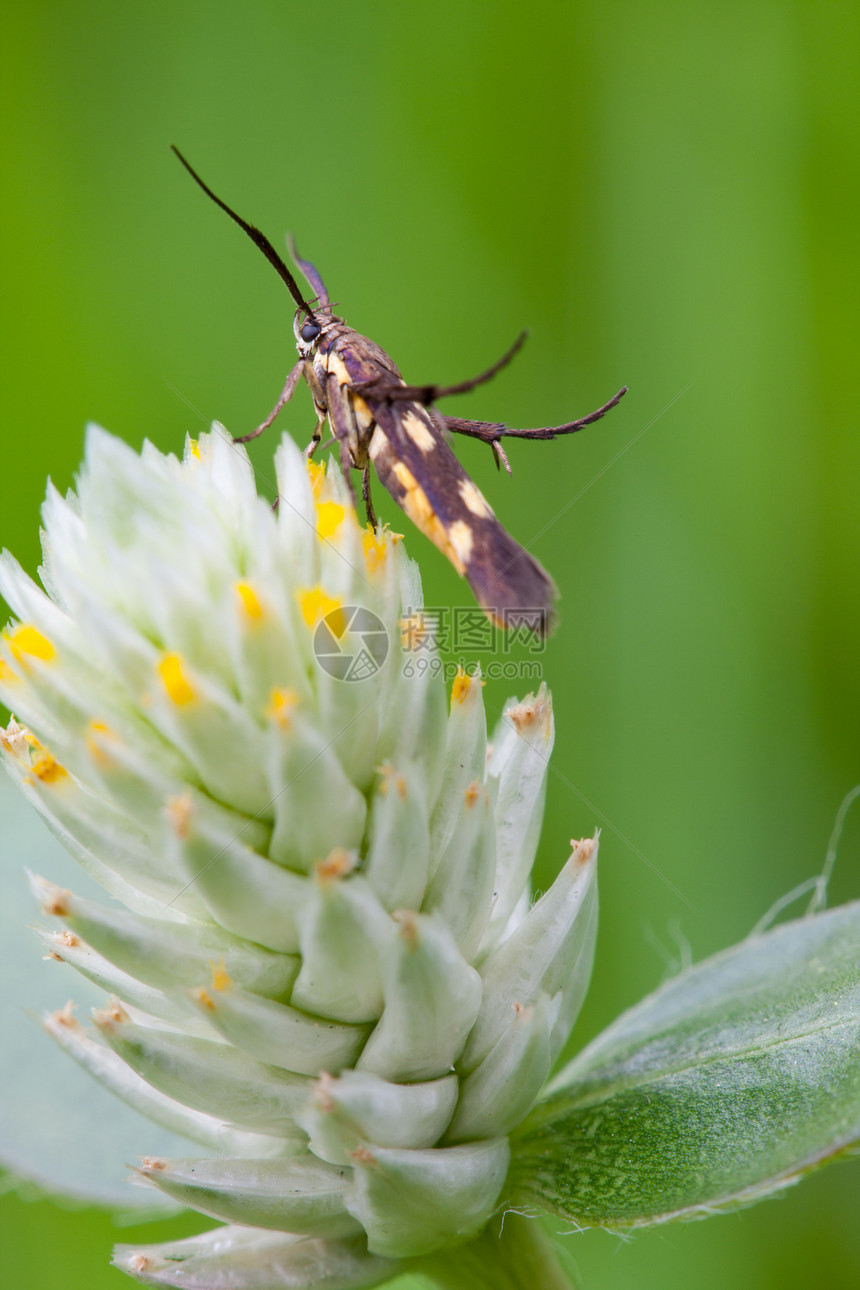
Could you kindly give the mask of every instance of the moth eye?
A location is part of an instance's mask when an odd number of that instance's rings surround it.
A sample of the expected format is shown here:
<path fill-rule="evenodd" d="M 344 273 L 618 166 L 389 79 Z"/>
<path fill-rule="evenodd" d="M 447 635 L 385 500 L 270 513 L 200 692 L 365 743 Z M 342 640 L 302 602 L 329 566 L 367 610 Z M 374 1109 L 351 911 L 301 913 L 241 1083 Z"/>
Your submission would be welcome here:
<path fill-rule="evenodd" d="M 310 342 L 317 338 L 320 333 L 320 327 L 318 323 L 312 320 L 308 320 L 302 326 L 300 330 L 301 338 L 306 342 Z"/>

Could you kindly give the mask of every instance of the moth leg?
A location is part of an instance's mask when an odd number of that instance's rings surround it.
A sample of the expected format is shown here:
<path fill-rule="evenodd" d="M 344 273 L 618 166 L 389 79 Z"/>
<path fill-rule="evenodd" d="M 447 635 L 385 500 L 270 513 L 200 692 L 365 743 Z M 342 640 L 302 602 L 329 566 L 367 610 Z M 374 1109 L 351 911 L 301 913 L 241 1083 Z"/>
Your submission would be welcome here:
<path fill-rule="evenodd" d="M 347 402 L 346 392 L 335 376 L 329 374 L 325 392 L 331 426 L 338 443 L 340 464 L 343 476 L 350 490 L 353 506 L 357 511 L 357 499 L 351 473 L 355 465 L 354 459 L 349 445 L 353 424 Z"/>
<path fill-rule="evenodd" d="M 343 440 L 339 440 L 339 457 L 341 470 L 344 480 L 348 487 L 351 497 L 353 509 L 357 511 L 357 499 L 356 492 L 352 476 L 353 462 L 352 457 L 347 444 Z"/>
<path fill-rule="evenodd" d="M 502 437 L 511 437 L 548 440 L 563 435 L 573 433 L 599 420 L 618 404 L 627 391 L 627 387 L 622 387 L 610 400 L 593 412 L 575 421 L 559 425 L 526 429 L 512 428 L 502 423 L 497 423 L 465 420 L 460 418 L 444 416 L 442 420 L 447 431 L 461 434 L 480 439 L 495 448 Z"/>
<path fill-rule="evenodd" d="M 304 369 L 305 364 L 304 360 L 300 360 L 289 373 L 284 387 L 275 406 L 262 423 L 254 430 L 242 436 L 234 436 L 233 443 L 245 443 L 261 435 L 273 422 L 281 410 L 291 398 Z"/>
<path fill-rule="evenodd" d="M 506 452 L 500 442 L 493 440 L 490 445 L 496 464 L 498 470 L 500 470 L 503 464 L 508 474 L 511 475 L 512 471 Z"/>
<path fill-rule="evenodd" d="M 304 456 L 306 461 L 312 458 L 320 444 L 322 437 L 322 430 L 326 420 L 326 414 L 318 414 L 318 420 L 313 432 L 311 440 L 304 452 Z"/>
<path fill-rule="evenodd" d="M 454 417 L 449 417 L 436 413 L 437 418 L 446 431 L 480 439 L 490 445 L 497 468 L 504 466 L 508 474 L 512 474 L 512 469 L 500 439 L 507 429 L 503 423 L 469 421 Z"/>
<path fill-rule="evenodd" d="M 430 404 L 443 397 L 468 392 L 488 381 L 510 362 L 522 346 L 528 333 L 524 330 L 507 352 L 494 364 L 476 377 L 450 386 L 431 385 L 419 386 L 400 385 L 384 381 L 363 383 L 354 387 L 361 394 L 369 393 L 375 397 L 398 401 L 404 400 Z"/>
<path fill-rule="evenodd" d="M 374 530 L 376 530 L 378 522 L 372 502 L 370 486 L 370 467 L 368 463 L 363 469 L 362 478 L 362 495 L 365 507 L 367 520 Z"/>

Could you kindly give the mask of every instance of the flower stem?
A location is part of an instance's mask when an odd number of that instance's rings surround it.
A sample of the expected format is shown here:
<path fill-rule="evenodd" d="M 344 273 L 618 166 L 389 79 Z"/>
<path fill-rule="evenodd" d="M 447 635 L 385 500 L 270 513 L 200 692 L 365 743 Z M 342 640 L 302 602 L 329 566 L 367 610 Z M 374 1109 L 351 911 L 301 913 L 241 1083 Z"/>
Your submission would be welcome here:
<path fill-rule="evenodd" d="M 481 1236 L 468 1244 L 421 1260 L 419 1270 L 432 1281 L 439 1290 L 537 1290 L 577 1290 L 574 1275 L 560 1247 L 545 1231 L 539 1221 L 508 1212 L 500 1232 L 496 1223 L 491 1223 Z"/>

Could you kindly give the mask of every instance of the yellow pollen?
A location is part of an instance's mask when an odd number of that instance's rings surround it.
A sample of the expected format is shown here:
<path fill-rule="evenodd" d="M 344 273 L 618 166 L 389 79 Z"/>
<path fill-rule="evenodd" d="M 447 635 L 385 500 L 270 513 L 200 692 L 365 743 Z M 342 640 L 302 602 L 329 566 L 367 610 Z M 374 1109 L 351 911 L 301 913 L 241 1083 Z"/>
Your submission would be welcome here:
<path fill-rule="evenodd" d="M 158 1171 L 164 1171 L 167 1167 L 167 1161 L 163 1158 L 148 1156 L 142 1157 L 141 1170 Z"/>
<path fill-rule="evenodd" d="M 192 438 L 188 442 L 187 451 L 189 457 L 197 461 L 201 461 L 201 456 L 198 441 Z"/>
<path fill-rule="evenodd" d="M 583 866 L 591 860 L 594 854 L 595 848 L 595 843 L 593 838 L 585 838 L 581 839 L 571 839 L 571 844 L 573 852 L 568 863 L 575 867 Z"/>
<path fill-rule="evenodd" d="M 326 465 L 324 460 L 320 465 L 311 459 L 307 459 L 306 466 L 312 493 L 315 498 L 318 498 L 325 479 L 325 473 Z"/>
<path fill-rule="evenodd" d="M 415 912 L 410 910 L 398 910 L 393 913 L 394 920 L 399 924 L 401 938 L 413 950 L 417 948 L 419 941 L 419 929 Z"/>
<path fill-rule="evenodd" d="M 295 691 L 276 687 L 271 690 L 268 706 L 265 711 L 265 715 L 285 729 L 289 729 L 291 722 L 291 714 L 299 701 L 298 696 Z"/>
<path fill-rule="evenodd" d="M 104 742 L 110 740 L 116 740 L 116 734 L 103 722 L 93 720 L 88 724 L 86 739 L 88 751 L 95 762 L 103 766 L 109 766 L 113 764 L 113 760 L 105 749 Z"/>
<path fill-rule="evenodd" d="M 318 502 L 316 506 L 317 514 L 317 528 L 318 536 L 322 540 L 332 537 L 343 521 L 346 513 L 343 506 L 335 502 Z"/>
<path fill-rule="evenodd" d="M 94 1009 L 92 1015 L 94 1023 L 99 1029 L 109 1030 L 115 1025 L 123 1024 L 131 1019 L 117 998 L 112 998 L 104 1008 Z"/>
<path fill-rule="evenodd" d="M 182 660 L 179 654 L 169 653 L 163 656 L 157 667 L 167 694 L 175 704 L 182 706 L 192 701 L 195 697 L 195 693 L 183 670 Z"/>
<path fill-rule="evenodd" d="M 235 588 L 240 598 L 245 612 L 248 618 L 254 620 L 260 620 L 264 615 L 264 611 L 259 599 L 250 585 L 246 583 L 237 583 Z"/>
<path fill-rule="evenodd" d="M 313 628 L 322 619 L 341 607 L 341 602 L 339 598 L 329 597 L 320 586 L 298 592 L 299 605 L 306 624 L 309 628 Z M 336 618 L 331 625 L 333 631 L 338 626 Z M 338 636 L 342 634 L 343 626 L 340 631 L 335 632 Z"/>
<path fill-rule="evenodd" d="M 74 1010 L 75 1006 L 74 1001 L 69 1000 L 62 1009 L 55 1011 L 52 1015 L 52 1020 L 56 1023 L 66 1028 L 73 1029 L 80 1028 L 79 1024 L 74 1016 Z"/>
<path fill-rule="evenodd" d="M 387 555 L 389 539 L 393 546 L 403 539 L 403 535 L 392 531 L 386 523 L 378 533 L 369 522 L 362 534 L 363 549 L 370 572 L 376 572 L 383 564 Z"/>
<path fill-rule="evenodd" d="M 378 537 L 372 526 L 368 524 L 362 535 L 363 548 L 368 567 L 371 572 L 375 572 L 384 562 L 387 552 L 387 545 L 383 534 Z"/>
<path fill-rule="evenodd" d="M 312 1095 L 315 1104 L 324 1112 L 330 1112 L 334 1111 L 336 1104 L 331 1092 L 334 1081 L 332 1076 L 328 1072 L 323 1072 L 313 1086 Z"/>
<path fill-rule="evenodd" d="M 48 915 L 56 917 L 67 917 L 69 913 L 69 903 L 71 899 L 71 892 L 49 883 L 45 883 L 42 888 L 41 903 L 42 912 Z"/>
<path fill-rule="evenodd" d="M 452 704 L 457 703 L 462 704 L 470 691 L 472 684 L 472 677 L 459 665 L 458 670 L 452 686 Z"/>
<path fill-rule="evenodd" d="M 165 816 L 176 837 L 181 840 L 186 840 L 190 832 L 193 813 L 193 802 L 190 792 L 186 790 L 182 793 L 171 798 L 167 803 L 165 809 Z"/>
<path fill-rule="evenodd" d="M 519 734 L 533 726 L 538 726 L 545 735 L 549 733 L 551 718 L 551 701 L 543 685 L 537 696 L 528 696 L 525 700 L 509 709 L 507 715 L 513 723 Z"/>
<path fill-rule="evenodd" d="M 218 963 L 210 962 L 210 967 L 212 975 L 212 989 L 218 992 L 223 992 L 227 990 L 232 986 L 233 982 L 226 969 L 223 956 Z"/>
<path fill-rule="evenodd" d="M 31 765 L 29 778 L 30 782 L 34 778 L 45 784 L 53 784 L 66 777 L 68 773 L 65 769 L 48 751 L 38 756 Z"/>
<path fill-rule="evenodd" d="M 465 799 L 467 806 L 472 807 L 480 797 L 480 786 L 478 781 L 473 781 L 465 791 Z"/>
<path fill-rule="evenodd" d="M 18 760 L 28 765 L 30 764 L 29 746 L 33 745 L 34 737 L 27 728 L 21 725 L 15 720 L 14 716 L 10 714 L 10 720 L 7 728 L 0 727 L 0 745 L 9 753 Z"/>
<path fill-rule="evenodd" d="M 0 658 L 0 682 L 10 682 L 18 679 L 16 673 L 4 659 Z"/>
<path fill-rule="evenodd" d="M 350 853 L 342 848 L 336 846 L 325 860 L 318 861 L 314 867 L 317 880 L 323 884 L 336 881 L 346 876 L 354 867 L 354 860 Z"/>
<path fill-rule="evenodd" d="M 407 797 L 408 789 L 406 781 L 403 775 L 397 773 L 394 767 L 389 761 L 377 768 L 381 778 L 378 788 L 379 793 L 384 796 L 388 794 L 389 790 L 392 786 L 403 800 Z"/>
<path fill-rule="evenodd" d="M 9 644 L 14 657 L 21 662 L 26 654 L 46 661 L 52 660 L 56 653 L 54 646 L 46 637 L 33 626 L 28 624 L 22 624 L 10 630 L 6 628 L 2 634 Z"/>
<path fill-rule="evenodd" d="M 431 624 L 429 620 L 419 613 L 403 618 L 399 622 L 402 649 L 406 652 L 414 652 L 419 650 L 427 637 Z"/>
<path fill-rule="evenodd" d="M 201 987 L 191 992 L 192 999 L 202 1007 L 204 1007 L 211 1011 L 215 1011 L 215 1006 L 211 997 L 208 991 Z"/>

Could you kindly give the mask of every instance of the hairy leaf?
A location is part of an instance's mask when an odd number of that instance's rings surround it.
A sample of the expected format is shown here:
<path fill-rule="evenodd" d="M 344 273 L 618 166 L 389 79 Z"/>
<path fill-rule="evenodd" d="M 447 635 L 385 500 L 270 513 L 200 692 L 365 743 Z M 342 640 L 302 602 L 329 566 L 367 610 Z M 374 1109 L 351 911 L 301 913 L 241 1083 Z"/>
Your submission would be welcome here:
<path fill-rule="evenodd" d="M 680 974 L 613 1023 L 552 1082 L 548 1095 L 516 1133 L 506 1197 L 511 1204 L 535 1204 L 583 1225 L 629 1226 L 699 1215 L 713 1208 L 752 1201 L 860 1142 L 860 902 L 785 925 L 725 951 Z"/>

